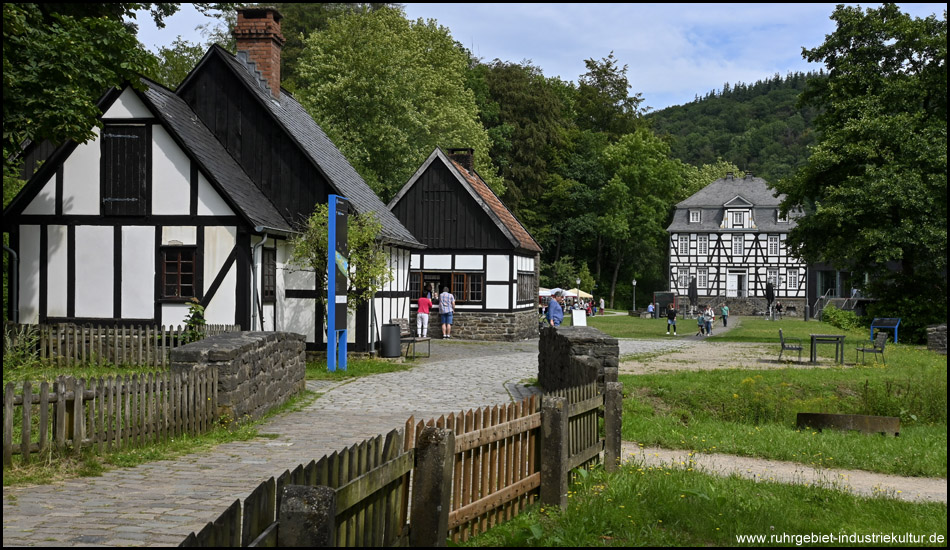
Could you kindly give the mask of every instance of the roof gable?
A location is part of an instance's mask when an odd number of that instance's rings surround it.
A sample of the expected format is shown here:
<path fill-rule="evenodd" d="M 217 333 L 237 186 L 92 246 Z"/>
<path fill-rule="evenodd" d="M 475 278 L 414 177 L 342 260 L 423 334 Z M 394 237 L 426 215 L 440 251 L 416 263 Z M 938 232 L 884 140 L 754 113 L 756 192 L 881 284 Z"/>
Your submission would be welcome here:
<path fill-rule="evenodd" d="M 728 201 L 723 204 L 724 207 L 750 207 L 754 205 L 739 194 L 732 199 Z"/>
<path fill-rule="evenodd" d="M 389 209 L 394 210 L 400 202 L 404 200 L 416 184 L 434 163 L 439 163 L 446 168 L 454 180 L 482 213 L 487 217 L 513 248 L 535 253 L 541 252 L 540 246 L 476 172 L 470 172 L 447 156 L 440 148 L 436 148 L 410 179 L 389 203 Z"/>
<path fill-rule="evenodd" d="M 274 98 L 255 67 L 242 51 L 235 56 L 215 44 L 209 51 L 193 72 L 178 89 L 178 95 L 184 94 L 198 79 L 195 75 L 215 60 L 219 60 L 252 95 L 265 113 L 280 127 L 287 138 L 309 161 L 335 193 L 347 198 L 358 214 L 374 213 L 382 225 L 382 238 L 389 242 L 417 248 L 422 246 L 412 235 L 392 214 L 298 101 L 289 93 L 283 90 L 279 98 Z"/>

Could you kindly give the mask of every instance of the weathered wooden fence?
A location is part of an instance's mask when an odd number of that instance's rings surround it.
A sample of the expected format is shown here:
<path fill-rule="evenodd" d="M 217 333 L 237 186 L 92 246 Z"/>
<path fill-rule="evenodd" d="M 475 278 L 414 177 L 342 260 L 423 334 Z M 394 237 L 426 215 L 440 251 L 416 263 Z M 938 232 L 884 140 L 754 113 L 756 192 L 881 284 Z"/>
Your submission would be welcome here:
<path fill-rule="evenodd" d="M 37 357 L 44 362 L 60 365 L 93 364 L 130 364 L 159 367 L 167 367 L 169 351 L 186 343 L 182 337 L 185 331 L 184 326 L 100 326 L 66 324 L 48 325 L 15 325 L 7 324 L 5 328 L 7 339 L 15 345 L 21 341 L 33 347 Z M 228 332 L 241 331 L 238 325 L 205 325 L 202 330 L 205 337 Z"/>
<path fill-rule="evenodd" d="M 404 430 L 375 438 L 282 474 L 275 483 L 273 478 L 260 485 L 242 505 L 238 500 L 219 518 L 185 540 L 182 546 L 217 546 L 239 541 L 242 546 L 271 546 L 288 544 L 354 546 L 424 545 L 450 539 L 464 541 L 518 515 L 528 505 L 544 497 L 541 464 L 545 461 L 547 470 L 555 472 L 554 505 L 565 505 L 569 469 L 596 464 L 603 449 L 609 458 L 619 456 L 619 437 L 605 448 L 598 421 L 601 408 L 610 416 L 619 416 L 620 395 L 607 396 L 594 384 L 560 391 L 542 406 L 538 395 L 514 404 L 455 413 L 425 422 L 408 419 Z M 449 436 L 435 454 L 444 453 L 435 466 L 431 463 L 433 430 Z M 322 519 L 316 521 L 308 506 L 298 505 L 309 498 L 319 500 Z M 619 417 L 604 420 L 619 434 Z M 444 496 L 422 501 L 424 489 Z M 554 405 L 560 405 L 565 414 L 543 414 Z M 606 394 L 620 394 L 619 384 L 608 384 Z M 303 489 L 306 496 L 284 497 L 289 491 Z M 293 498 L 296 504 L 282 507 L 280 498 Z M 563 433 L 563 438 L 551 435 L 543 442 L 542 433 Z M 308 525 L 313 533 L 300 534 L 301 525 Z M 434 520 L 443 510 L 444 522 Z M 413 500 L 411 510 L 408 502 L 411 491 Z M 441 483 L 442 489 L 426 486 Z M 422 535 L 421 530 L 436 531 Z M 608 400 L 616 406 L 604 406 Z"/>
<path fill-rule="evenodd" d="M 18 394 L 14 383 L 6 383 L 3 401 L 3 464 L 11 464 L 13 454 L 20 454 L 24 461 L 29 461 L 31 453 L 42 453 L 49 450 L 78 452 L 85 447 L 96 447 L 99 451 L 128 445 L 145 443 L 186 433 L 197 433 L 207 430 L 215 420 L 217 405 L 217 369 L 183 375 L 167 373 L 143 374 L 87 380 L 62 377 L 53 383 L 43 382 L 34 388 L 34 383 L 24 382 Z"/>

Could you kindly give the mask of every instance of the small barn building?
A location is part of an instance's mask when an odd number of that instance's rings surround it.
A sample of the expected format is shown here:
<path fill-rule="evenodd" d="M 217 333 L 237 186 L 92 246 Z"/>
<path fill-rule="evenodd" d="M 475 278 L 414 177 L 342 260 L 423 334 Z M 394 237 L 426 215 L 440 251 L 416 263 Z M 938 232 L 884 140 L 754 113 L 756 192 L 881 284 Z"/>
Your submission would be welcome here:
<path fill-rule="evenodd" d="M 474 169 L 474 149 L 450 149 L 446 152 L 437 147 L 389 204 L 391 211 L 426 249 L 412 253 L 408 287 L 412 296 L 417 297 L 430 285 L 435 289 L 450 288 L 457 302 L 452 335 L 460 338 L 502 340 L 518 340 L 537 336 L 538 277 L 540 246 L 482 179 Z M 440 334 L 438 315 L 430 315 L 431 333 Z"/>

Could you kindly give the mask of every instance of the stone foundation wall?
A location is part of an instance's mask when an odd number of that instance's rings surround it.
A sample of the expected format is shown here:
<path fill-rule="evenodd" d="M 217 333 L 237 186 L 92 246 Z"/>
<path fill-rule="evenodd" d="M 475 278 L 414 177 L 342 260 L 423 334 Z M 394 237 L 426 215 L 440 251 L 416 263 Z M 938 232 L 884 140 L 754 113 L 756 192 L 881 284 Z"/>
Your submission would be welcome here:
<path fill-rule="evenodd" d="M 536 309 L 531 308 L 523 311 L 494 313 L 483 312 L 455 311 L 451 334 L 453 338 L 477 340 L 502 341 L 516 341 L 538 337 L 538 315 Z M 429 317 L 428 337 L 433 338 L 442 338 L 440 317 L 436 307 Z M 410 330 L 414 335 L 416 330 L 416 314 L 412 313 L 410 320 Z"/>
<path fill-rule="evenodd" d="M 597 382 L 602 385 L 608 382 L 617 382 L 619 359 L 619 344 L 617 340 L 592 327 L 564 327 L 554 328 L 548 327 L 541 331 L 539 343 L 539 385 L 547 392 Z"/>
<path fill-rule="evenodd" d="M 720 314 L 720 307 L 723 303 L 730 308 L 730 316 L 762 316 L 766 314 L 767 304 L 765 298 L 727 298 L 717 297 L 705 298 L 700 296 L 698 301 L 697 310 L 699 305 L 712 305 L 717 318 Z M 785 311 L 784 315 L 792 317 L 803 317 L 807 300 L 803 299 L 783 299 L 776 300 L 782 303 Z M 677 299 L 680 306 L 680 312 L 683 313 L 689 310 L 689 297 L 681 294 Z"/>
<path fill-rule="evenodd" d="M 191 369 L 218 368 L 218 415 L 228 415 L 234 419 L 241 419 L 247 416 L 256 420 L 270 409 L 285 402 L 292 396 L 305 388 L 306 345 L 304 336 L 292 333 L 274 332 L 236 332 L 209 337 L 171 351 L 171 372 L 186 372 Z"/>
<path fill-rule="evenodd" d="M 932 325 L 927 328 L 927 348 L 938 353 L 945 355 L 947 354 L 947 324 L 942 325 Z"/>

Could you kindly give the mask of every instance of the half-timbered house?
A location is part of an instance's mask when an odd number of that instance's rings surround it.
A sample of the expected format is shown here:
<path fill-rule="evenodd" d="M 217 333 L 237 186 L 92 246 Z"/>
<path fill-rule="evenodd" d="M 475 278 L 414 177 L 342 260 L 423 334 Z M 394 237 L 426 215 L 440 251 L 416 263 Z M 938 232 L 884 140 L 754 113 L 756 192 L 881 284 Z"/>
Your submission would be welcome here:
<path fill-rule="evenodd" d="M 325 347 L 324 314 L 318 306 L 315 274 L 292 266 L 289 240 L 318 203 L 325 203 L 329 194 L 343 195 L 356 213 L 374 213 L 383 226 L 380 238 L 389 251 L 394 277 L 375 301 L 376 321 L 369 319 L 368 308 L 349 318 L 350 342 L 364 350 L 383 319 L 408 315 L 407 281 L 411 249 L 423 248 L 371 190 L 302 106 L 280 86 L 281 15 L 274 9 L 240 9 L 236 28 L 237 56 L 215 45 L 174 92 L 150 80 L 110 91 L 100 101 L 102 113 L 96 138 L 86 143 L 38 144 L 25 148 L 24 177 L 28 184 L 4 211 L 3 227 L 19 257 L 18 317 L 25 323 L 68 322 L 181 324 L 193 298 L 202 303 L 208 323 L 236 324 L 247 330 L 282 330 L 306 334 L 309 348 Z"/>
<path fill-rule="evenodd" d="M 715 181 L 677 205 L 672 222 L 667 230 L 670 234 L 669 255 L 669 282 L 671 290 L 686 297 L 691 279 L 695 278 L 700 302 L 724 301 L 728 299 L 765 298 L 767 282 L 772 282 L 776 299 L 795 306 L 805 305 L 806 265 L 787 250 L 786 241 L 789 230 L 794 227 L 797 213 L 784 217 L 780 211 L 781 196 L 770 190 L 764 180 L 750 175 L 738 179 L 731 173 L 724 178 Z"/>
<path fill-rule="evenodd" d="M 534 239 L 474 170 L 473 149 L 449 149 L 447 153 L 437 147 L 388 205 L 393 213 L 427 249 L 411 254 L 410 295 L 417 296 L 430 285 L 437 292 L 448 286 L 457 301 L 452 337 L 506 340 L 523 339 L 537 335 L 538 262 L 541 249 Z M 430 324 L 435 328 L 439 323 L 438 314 L 430 316 Z"/>

